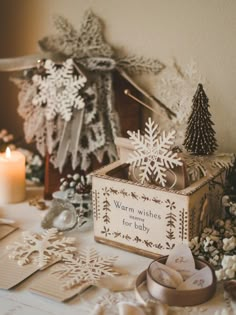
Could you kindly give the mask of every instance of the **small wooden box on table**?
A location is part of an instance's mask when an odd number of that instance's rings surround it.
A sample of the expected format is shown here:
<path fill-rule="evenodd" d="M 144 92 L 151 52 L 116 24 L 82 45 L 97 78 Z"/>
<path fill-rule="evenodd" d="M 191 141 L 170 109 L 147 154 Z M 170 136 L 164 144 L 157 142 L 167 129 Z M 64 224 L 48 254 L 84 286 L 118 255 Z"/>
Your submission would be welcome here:
<path fill-rule="evenodd" d="M 211 176 L 204 177 L 182 190 L 171 190 L 156 186 L 132 182 L 128 178 L 128 165 L 118 161 L 93 172 L 93 201 L 94 223 L 94 233 L 96 241 L 127 250 L 149 257 L 154 258 L 160 255 L 167 255 L 174 246 L 179 243 L 186 243 L 196 236 L 198 236 L 204 227 L 208 225 L 211 221 L 222 216 L 221 211 L 221 197 L 223 193 L 223 186 L 225 179 L 225 169 L 217 169 Z"/>

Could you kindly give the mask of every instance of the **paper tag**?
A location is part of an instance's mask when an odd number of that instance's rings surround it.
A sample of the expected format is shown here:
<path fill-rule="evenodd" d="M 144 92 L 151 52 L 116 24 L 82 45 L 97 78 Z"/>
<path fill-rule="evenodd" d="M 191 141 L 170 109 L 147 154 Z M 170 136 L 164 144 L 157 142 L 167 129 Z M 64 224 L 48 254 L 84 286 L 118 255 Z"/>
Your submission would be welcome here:
<path fill-rule="evenodd" d="M 152 263 L 149 270 L 151 277 L 157 282 L 165 286 L 173 288 L 177 288 L 183 281 L 183 279 L 180 273 L 169 267 L 163 264 L 156 261 Z"/>
<path fill-rule="evenodd" d="M 207 266 L 196 272 L 193 276 L 189 278 L 179 286 L 178 285 L 177 290 L 191 290 L 202 289 L 211 285 L 213 281 L 213 278 L 212 273 L 209 267 Z"/>
<path fill-rule="evenodd" d="M 183 278 L 185 280 L 190 277 L 194 274 L 196 273 L 195 262 L 192 254 L 191 251 L 188 246 L 183 244 L 178 244 L 180 245 L 175 246 L 168 257 L 165 265 L 179 272 Z"/>
<path fill-rule="evenodd" d="M 0 288 L 6 290 L 10 289 L 20 283 L 26 279 L 38 270 L 38 266 L 31 264 L 24 266 L 19 266 L 16 261 L 10 260 L 8 256 L 8 254 L 5 255 L 1 257 L 0 268 Z"/>
<path fill-rule="evenodd" d="M 30 291 L 34 293 L 60 302 L 64 302 L 71 299 L 75 296 L 81 293 L 85 290 L 89 288 L 91 285 L 87 283 L 83 283 L 83 284 L 71 289 L 67 289 L 63 288 L 61 280 L 59 277 L 55 277 L 52 273 L 55 267 L 54 265 L 46 270 L 45 270 L 42 275 L 40 271 L 39 274 L 40 275 L 36 281 L 34 281 L 30 288 Z"/>
<path fill-rule="evenodd" d="M 1 255 L 0 266 L 0 289 L 4 289 L 6 290 L 10 289 L 19 284 L 25 280 L 36 272 L 43 269 L 43 270 L 54 264 L 58 262 L 58 258 L 45 265 L 41 269 L 38 265 L 33 263 L 22 266 L 19 265 L 16 261 L 9 258 L 9 254 L 8 253 L 2 256 Z"/>

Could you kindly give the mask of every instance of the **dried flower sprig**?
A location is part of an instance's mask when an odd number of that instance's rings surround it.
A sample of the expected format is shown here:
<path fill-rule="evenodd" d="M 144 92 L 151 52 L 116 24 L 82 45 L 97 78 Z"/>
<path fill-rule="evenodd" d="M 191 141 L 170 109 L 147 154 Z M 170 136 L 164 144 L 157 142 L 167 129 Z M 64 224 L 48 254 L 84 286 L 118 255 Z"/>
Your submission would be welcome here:
<path fill-rule="evenodd" d="M 26 161 L 26 179 L 31 182 L 38 185 L 38 184 L 42 184 L 44 181 L 44 161 L 42 157 L 38 154 L 28 150 L 20 148 L 17 148 L 25 155 Z"/>
<path fill-rule="evenodd" d="M 214 224 L 210 227 L 205 228 L 203 232 L 200 237 L 196 237 L 192 239 L 189 245 L 192 251 L 194 256 L 204 259 L 211 263 L 216 270 L 216 274 L 219 281 L 220 280 L 231 279 L 235 277 L 236 273 L 236 216 L 231 215 L 225 219 L 216 220 Z"/>
<path fill-rule="evenodd" d="M 4 152 L 8 146 L 9 148 L 10 146 L 10 149 L 14 150 L 15 148 L 14 139 L 15 141 L 13 134 L 9 133 L 6 129 L 2 129 L 1 131 L 0 129 L 0 152 Z"/>

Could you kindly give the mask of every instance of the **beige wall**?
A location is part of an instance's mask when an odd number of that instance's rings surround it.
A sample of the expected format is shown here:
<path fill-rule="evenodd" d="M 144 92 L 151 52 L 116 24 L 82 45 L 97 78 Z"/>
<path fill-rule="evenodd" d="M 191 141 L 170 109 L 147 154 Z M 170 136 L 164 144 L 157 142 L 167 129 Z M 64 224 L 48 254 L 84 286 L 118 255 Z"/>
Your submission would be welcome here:
<path fill-rule="evenodd" d="M 80 25 L 85 9 L 91 8 L 103 21 L 105 26 L 105 36 L 108 42 L 119 49 L 125 50 L 129 53 L 138 53 L 147 57 L 157 57 L 166 64 L 174 56 L 181 65 L 187 64 L 193 58 L 198 63 L 199 69 L 203 76 L 207 78 L 206 92 L 209 98 L 220 150 L 236 152 L 236 109 L 236 90 L 235 86 L 236 66 L 236 0 L 230 0 L 100 0 L 4 0 L 0 0 L 0 19 L 1 23 L 0 32 L 1 47 L 0 52 L 0 57 L 10 56 L 33 52 L 37 49 L 37 40 L 47 34 L 55 32 L 51 18 L 55 14 L 65 15 L 78 29 Z M 2 109 L 12 107 L 15 112 L 16 100 L 2 90 L 7 84 L 1 75 L 0 103 L 1 109 L 0 128 L 5 124 L 15 126 L 15 121 L 9 122 L 11 117 L 7 116 L 7 121 L 2 119 Z M 150 91 L 155 93 L 155 83 L 144 82 Z"/>

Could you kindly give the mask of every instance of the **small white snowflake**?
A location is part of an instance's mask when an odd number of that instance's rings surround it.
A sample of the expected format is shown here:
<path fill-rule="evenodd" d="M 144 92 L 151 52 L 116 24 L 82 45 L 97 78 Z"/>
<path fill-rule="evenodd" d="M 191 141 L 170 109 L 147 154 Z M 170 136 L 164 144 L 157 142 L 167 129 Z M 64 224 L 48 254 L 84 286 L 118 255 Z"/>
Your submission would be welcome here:
<path fill-rule="evenodd" d="M 89 285 L 93 285 L 104 276 L 113 276 L 118 273 L 113 269 L 113 264 L 118 257 L 107 257 L 99 256 L 95 249 L 89 249 L 84 251 L 81 251 L 79 257 L 71 257 L 65 261 L 63 265 L 55 267 L 55 270 L 51 273 L 58 275 L 63 281 L 63 287 L 66 289 L 70 289 L 78 285 L 86 283 Z"/>
<path fill-rule="evenodd" d="M 181 124 L 185 124 L 187 121 L 191 111 L 192 103 L 192 99 L 196 89 L 196 85 L 200 82 L 205 83 L 206 79 L 201 75 L 198 69 L 197 64 L 193 59 L 184 68 L 180 67 L 174 60 L 173 65 L 167 67 L 162 71 L 157 79 L 158 95 L 162 101 L 169 105 L 171 109 L 177 114 L 176 120 Z"/>
<path fill-rule="evenodd" d="M 73 109 L 82 109 L 85 105 L 84 100 L 79 93 L 82 87 L 83 88 L 87 80 L 85 76 L 79 75 L 74 75 L 74 68 L 72 59 L 67 59 L 59 68 L 52 60 L 46 60 L 44 67 L 46 71 L 45 75 L 34 75 L 32 79 L 34 83 L 38 90 L 38 93 L 34 97 L 32 102 L 35 105 L 45 106 L 45 115 L 47 120 L 53 120 L 57 114 L 60 114 L 62 118 L 66 121 L 70 121 L 72 115 Z"/>
<path fill-rule="evenodd" d="M 67 259 L 71 258 L 73 254 L 76 250 L 76 248 L 72 246 L 76 240 L 73 238 L 61 237 L 61 233 L 58 233 L 57 229 L 53 228 L 46 231 L 42 234 L 36 234 L 28 231 L 22 232 L 23 239 L 23 243 L 16 242 L 6 247 L 10 251 L 9 258 L 17 260 L 19 265 L 24 265 L 28 264 L 32 262 L 37 264 L 39 268 L 43 267 L 48 263 L 58 258 L 61 259 Z"/>
<path fill-rule="evenodd" d="M 176 153 L 173 153 L 170 149 L 174 142 L 175 136 L 175 131 L 173 130 L 166 134 L 164 130 L 161 135 L 157 124 L 149 118 L 145 128 L 145 135 L 141 135 L 139 129 L 137 133 L 129 131 L 128 132 L 131 141 L 135 147 L 135 151 L 131 153 L 129 158 L 127 162 L 132 164 L 135 167 L 139 167 L 140 173 L 141 183 L 144 183 L 145 181 L 150 182 L 150 180 L 154 180 L 156 183 L 160 183 L 163 186 L 165 186 L 166 180 L 166 170 L 182 164 Z"/>

